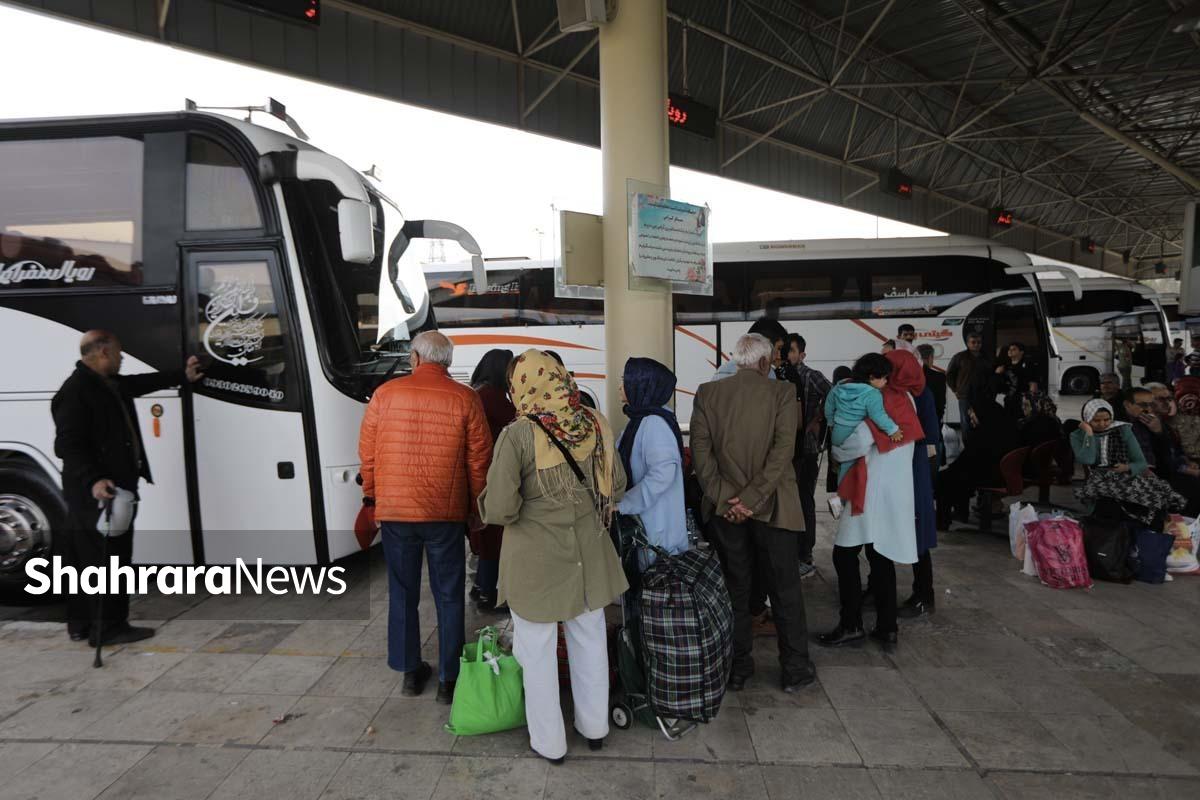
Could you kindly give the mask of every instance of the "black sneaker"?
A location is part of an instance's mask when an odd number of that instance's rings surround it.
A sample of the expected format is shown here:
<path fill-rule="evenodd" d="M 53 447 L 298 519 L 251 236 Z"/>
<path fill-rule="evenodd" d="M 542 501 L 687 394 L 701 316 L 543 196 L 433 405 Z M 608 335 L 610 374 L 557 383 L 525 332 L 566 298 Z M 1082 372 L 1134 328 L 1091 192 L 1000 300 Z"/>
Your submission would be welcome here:
<path fill-rule="evenodd" d="M 454 681 L 449 681 L 445 682 L 439 682 L 436 698 L 436 702 L 446 705 L 452 705 L 456 682 Z"/>
<path fill-rule="evenodd" d="M 895 653 L 898 642 L 898 634 L 894 631 L 885 633 L 875 629 L 869 633 L 870 638 L 874 640 L 880 644 L 884 652 L 890 654 Z"/>
<path fill-rule="evenodd" d="M 928 602 L 916 599 L 914 596 L 905 601 L 897 611 L 897 617 L 905 619 L 915 619 L 924 616 L 932 615 L 935 611 L 935 604 L 931 601 Z"/>
<path fill-rule="evenodd" d="M 599 751 L 603 749 L 605 739 L 603 737 L 598 739 L 587 739 L 588 745 L 590 751 Z"/>
<path fill-rule="evenodd" d="M 816 667 L 810 662 L 803 671 L 784 678 L 782 685 L 782 690 L 786 693 L 795 693 L 810 685 L 816 681 Z"/>
<path fill-rule="evenodd" d="M 109 627 L 103 631 L 101 644 L 107 646 L 137 642 L 153 637 L 155 633 L 154 628 L 133 626 L 126 623 Z M 88 638 L 89 645 L 95 648 L 98 644 L 96 636 L 93 632 Z"/>
<path fill-rule="evenodd" d="M 847 628 L 840 624 L 831 631 L 821 634 L 816 637 L 818 644 L 828 647 L 853 646 L 859 646 L 865 641 L 866 633 L 862 627 L 852 628 Z"/>
<path fill-rule="evenodd" d="M 68 625 L 68 631 L 69 639 L 74 642 L 79 642 L 89 639 L 89 626 L 84 626 L 80 628 L 72 628 Z"/>
<path fill-rule="evenodd" d="M 427 682 L 432 674 L 432 667 L 426 662 L 421 662 L 420 666 L 416 669 L 405 673 L 400 693 L 404 696 L 412 697 L 419 696 L 423 691 Z"/>

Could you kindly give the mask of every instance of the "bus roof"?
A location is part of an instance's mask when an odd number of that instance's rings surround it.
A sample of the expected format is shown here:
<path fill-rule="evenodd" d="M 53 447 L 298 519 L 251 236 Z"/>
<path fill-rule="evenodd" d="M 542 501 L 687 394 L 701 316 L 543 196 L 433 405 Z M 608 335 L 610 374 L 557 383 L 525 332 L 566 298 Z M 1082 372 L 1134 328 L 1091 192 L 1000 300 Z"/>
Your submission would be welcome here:
<path fill-rule="evenodd" d="M 908 257 L 960 255 L 991 259 L 1015 267 L 1032 265 L 1028 255 L 1017 249 L 969 236 L 935 236 L 931 237 L 917 237 L 792 240 L 719 243 L 713 245 L 713 262 L 736 261 L 818 260 L 848 258 L 875 258 L 887 256 Z"/>

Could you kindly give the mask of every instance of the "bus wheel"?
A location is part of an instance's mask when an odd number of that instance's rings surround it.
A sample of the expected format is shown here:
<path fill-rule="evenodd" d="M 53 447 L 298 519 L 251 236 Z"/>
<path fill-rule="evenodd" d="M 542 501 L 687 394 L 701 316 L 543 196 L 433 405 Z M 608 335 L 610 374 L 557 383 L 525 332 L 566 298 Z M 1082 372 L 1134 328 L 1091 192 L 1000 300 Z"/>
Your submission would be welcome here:
<path fill-rule="evenodd" d="M 1080 368 L 1068 371 L 1063 380 L 1062 390 L 1064 394 L 1077 395 L 1088 395 L 1094 393 L 1098 387 L 1098 376 L 1093 369 Z"/>
<path fill-rule="evenodd" d="M 53 532 L 62 528 L 67 516 L 65 503 L 58 489 L 36 469 L 18 466 L 0 466 L 0 581 L 18 578 L 23 575 L 24 564 L 27 559 L 41 555 L 50 557 Z"/>

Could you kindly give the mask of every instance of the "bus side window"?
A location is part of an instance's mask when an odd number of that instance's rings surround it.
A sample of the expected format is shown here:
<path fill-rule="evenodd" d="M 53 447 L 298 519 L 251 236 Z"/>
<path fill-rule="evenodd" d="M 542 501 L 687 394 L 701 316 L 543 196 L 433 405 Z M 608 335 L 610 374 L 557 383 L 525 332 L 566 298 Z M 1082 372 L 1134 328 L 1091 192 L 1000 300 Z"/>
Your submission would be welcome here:
<path fill-rule="evenodd" d="M 753 320 L 765 314 L 781 320 L 851 318 L 862 316 L 863 310 L 855 267 L 853 263 L 842 261 L 815 261 L 781 262 L 754 262 L 745 265 L 748 294 L 748 314 Z"/>
<path fill-rule="evenodd" d="M 137 286 L 145 284 L 142 253 L 144 149 L 143 140 L 116 136 L 66 139 L 0 141 L 0 290 L 35 289 L 55 290 L 115 286 Z"/>
<path fill-rule="evenodd" d="M 510 326 L 519 324 L 518 313 L 518 293 L 520 289 L 520 270 L 515 270 L 488 271 L 488 290 L 483 296 L 476 292 L 473 276 L 470 272 L 430 272 L 426 274 L 426 283 L 439 325 L 444 327 L 495 326 Z"/>
<path fill-rule="evenodd" d="M 537 325 L 601 324 L 604 320 L 603 301 L 598 299 L 556 297 L 554 290 L 554 274 L 552 269 L 528 269 L 521 272 L 520 285 L 520 320 L 523 325 Z"/>
<path fill-rule="evenodd" d="M 725 321 L 738 321 L 744 319 L 742 276 L 744 271 L 741 264 L 717 262 L 714 266 L 713 296 L 682 294 L 675 294 L 673 298 L 675 324 L 709 324 Z"/>
<path fill-rule="evenodd" d="M 193 231 L 259 229 L 263 226 L 252 184 L 243 167 L 223 145 L 202 136 L 190 135 L 188 139 L 186 177 L 186 230 Z"/>

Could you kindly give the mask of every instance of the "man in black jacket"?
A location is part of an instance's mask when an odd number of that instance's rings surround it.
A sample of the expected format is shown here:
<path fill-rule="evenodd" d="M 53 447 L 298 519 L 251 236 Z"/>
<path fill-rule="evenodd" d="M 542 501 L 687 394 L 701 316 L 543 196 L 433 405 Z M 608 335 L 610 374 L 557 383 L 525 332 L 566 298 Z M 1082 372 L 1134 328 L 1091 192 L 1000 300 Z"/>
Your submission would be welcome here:
<path fill-rule="evenodd" d="M 94 329 L 84 334 L 80 344 L 81 360 L 52 400 L 51 409 L 56 427 L 55 452 L 63 461 L 62 483 L 70 517 L 63 545 L 64 561 L 79 570 L 89 566 L 109 566 L 103 559 L 103 538 L 97 530 L 101 505 L 115 496 L 117 487 L 137 494 L 139 479 L 153 482 L 132 398 L 180 384 L 183 379 L 193 382 L 203 376 L 196 356 L 189 357 L 185 369 L 180 371 L 121 376 L 122 347 L 114 333 Z M 153 629 L 128 625 L 129 596 L 109 595 L 103 604 L 103 631 L 93 631 L 97 598 L 79 592 L 68 597 L 68 633 L 74 642 L 87 638 L 94 647 L 101 636 L 104 644 L 128 643 L 153 636 Z M 125 566 L 132 556 L 132 528 L 126 534 L 109 538 L 107 552 Z"/>

